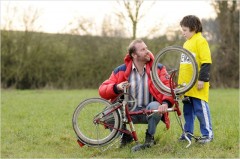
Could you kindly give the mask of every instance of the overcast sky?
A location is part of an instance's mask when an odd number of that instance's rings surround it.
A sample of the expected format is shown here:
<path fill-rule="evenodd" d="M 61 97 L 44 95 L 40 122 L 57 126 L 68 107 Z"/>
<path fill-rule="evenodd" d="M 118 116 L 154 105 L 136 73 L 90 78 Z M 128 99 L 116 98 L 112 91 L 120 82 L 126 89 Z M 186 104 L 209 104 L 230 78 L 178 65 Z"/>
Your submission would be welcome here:
<path fill-rule="evenodd" d="M 94 0 L 85 1 L 81 0 L 77 1 L 48 1 L 44 0 L 40 1 L 12 1 L 1 0 L 1 29 L 5 24 L 7 19 L 6 17 L 12 18 L 11 14 L 13 14 L 13 7 L 16 7 L 18 11 L 18 18 L 15 19 L 13 24 L 15 30 L 23 30 L 23 26 L 19 17 L 25 11 L 31 7 L 40 10 L 40 16 L 38 20 L 38 25 L 42 27 L 38 30 L 40 31 L 52 33 L 57 33 L 62 31 L 74 17 L 85 17 L 90 20 L 94 21 L 95 25 L 99 27 L 102 25 L 102 21 L 105 16 L 113 15 L 119 8 L 118 4 L 113 0 L 104 0 L 92 1 Z M 139 31 L 144 35 L 147 30 L 157 24 L 161 23 L 162 28 L 160 29 L 164 32 L 165 28 L 171 26 L 178 26 L 179 22 L 184 16 L 189 14 L 193 14 L 197 16 L 201 19 L 203 18 L 207 19 L 216 17 L 216 15 L 210 1 L 203 0 L 199 1 L 173 1 L 169 0 L 167 1 L 157 0 L 151 8 L 150 6 L 154 1 L 144 1 L 143 9 L 146 13 L 146 14 L 139 24 Z M 8 7 L 12 10 L 7 10 Z"/>

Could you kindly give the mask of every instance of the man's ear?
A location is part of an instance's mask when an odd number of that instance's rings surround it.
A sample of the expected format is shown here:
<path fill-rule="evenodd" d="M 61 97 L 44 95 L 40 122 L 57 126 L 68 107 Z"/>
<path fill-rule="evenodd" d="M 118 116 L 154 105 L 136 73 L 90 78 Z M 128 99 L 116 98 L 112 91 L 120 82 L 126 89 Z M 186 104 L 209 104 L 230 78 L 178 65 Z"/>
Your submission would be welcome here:
<path fill-rule="evenodd" d="M 132 53 L 132 58 L 136 58 L 137 56 L 137 54 L 136 53 Z"/>

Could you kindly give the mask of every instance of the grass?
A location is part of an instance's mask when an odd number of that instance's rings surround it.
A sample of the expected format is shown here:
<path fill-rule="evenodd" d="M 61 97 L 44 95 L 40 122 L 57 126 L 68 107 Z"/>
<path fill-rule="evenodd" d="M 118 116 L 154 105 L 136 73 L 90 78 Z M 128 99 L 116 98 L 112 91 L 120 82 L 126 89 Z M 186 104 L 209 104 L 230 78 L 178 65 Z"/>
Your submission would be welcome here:
<path fill-rule="evenodd" d="M 85 146 L 81 148 L 77 145 L 75 134 L 72 128 L 72 114 L 79 102 L 87 98 L 98 96 L 98 90 L 27 90 L 23 91 L 15 90 L 1 90 L 1 158 L 89 158 L 93 157 L 98 158 L 239 158 L 239 89 L 215 89 L 210 91 L 210 99 L 209 103 L 213 122 L 214 141 L 206 145 L 200 145 L 194 142 L 187 150 L 185 147 L 188 143 L 178 143 L 177 138 L 181 135 L 181 130 L 175 118 L 174 113 L 170 113 L 171 123 L 171 128 L 167 131 L 164 124 L 160 122 L 155 137 L 158 143 L 151 148 L 135 153 L 130 152 L 131 147 L 135 145 L 134 143 L 122 149 L 117 148 L 118 142 L 103 153 L 98 149 Z M 136 125 L 137 132 L 140 142 L 144 142 L 144 133 L 147 125 Z M 195 130 L 195 135 L 200 135 L 199 125 L 196 119 Z"/>

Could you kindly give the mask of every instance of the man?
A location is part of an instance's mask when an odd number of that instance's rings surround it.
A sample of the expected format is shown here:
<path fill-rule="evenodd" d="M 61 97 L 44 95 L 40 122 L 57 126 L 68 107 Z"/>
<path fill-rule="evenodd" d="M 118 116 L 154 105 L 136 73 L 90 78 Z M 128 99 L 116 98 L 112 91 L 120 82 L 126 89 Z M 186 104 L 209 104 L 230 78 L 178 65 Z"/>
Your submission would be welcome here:
<path fill-rule="evenodd" d="M 124 61 L 125 63 L 115 68 L 109 78 L 100 85 L 99 89 L 99 93 L 101 97 L 108 100 L 112 100 L 118 96 L 119 94 L 123 92 L 123 85 L 127 83 L 129 88 L 128 90 L 131 95 L 137 100 L 137 106 L 135 111 L 143 109 L 159 109 L 159 115 L 154 115 L 148 118 L 146 115 L 136 115 L 132 116 L 133 123 L 141 123 L 148 124 L 148 128 L 146 131 L 145 144 L 149 147 L 155 144 L 154 137 L 157 125 L 161 119 L 165 122 L 168 129 L 169 127 L 169 120 L 167 110 L 167 108 L 172 106 L 174 102 L 172 97 L 163 95 L 155 88 L 150 76 L 151 67 L 154 60 L 154 56 L 148 49 L 144 41 L 138 39 L 131 42 L 128 48 L 128 53 L 125 57 Z M 164 84 L 169 85 L 169 76 L 164 66 L 159 63 L 158 72 L 160 78 Z M 132 136 L 128 134 L 123 134 L 120 147 L 124 146 L 129 143 L 133 140 Z"/>

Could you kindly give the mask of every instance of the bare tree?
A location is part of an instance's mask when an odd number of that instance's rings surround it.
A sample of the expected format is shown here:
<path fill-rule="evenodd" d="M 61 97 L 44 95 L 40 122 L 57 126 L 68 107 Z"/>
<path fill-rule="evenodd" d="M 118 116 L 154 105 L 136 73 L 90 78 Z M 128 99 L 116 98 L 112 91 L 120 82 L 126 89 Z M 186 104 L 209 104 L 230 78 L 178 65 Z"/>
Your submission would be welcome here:
<path fill-rule="evenodd" d="M 93 35 L 94 33 L 94 31 L 96 31 L 93 20 L 90 19 L 85 17 L 75 17 L 74 19 L 70 21 L 68 25 L 64 28 L 65 32 L 77 35 Z"/>
<path fill-rule="evenodd" d="M 4 74 L 9 77 L 11 82 L 20 87 L 21 84 L 25 83 L 26 79 L 31 78 L 29 75 L 31 74 L 32 58 L 34 56 L 29 56 L 34 52 L 36 56 L 41 47 L 40 46 L 40 38 L 36 41 L 34 41 L 34 36 L 32 31 L 37 31 L 41 26 L 36 24 L 40 16 L 40 10 L 30 6 L 26 9 L 22 9 L 15 6 L 10 3 L 5 6 L 6 11 L 3 16 L 5 21 L 3 28 L 7 31 L 0 37 L 3 39 L 3 43 L 7 44 L 2 51 L 2 56 L 7 59 L 7 63 L 5 60 L 5 65 L 8 65 L 10 63 L 15 63 L 10 71 L 5 69 Z M 25 31 L 24 34 L 17 33 L 12 31 L 12 30 L 20 29 Z M 12 37 L 17 36 L 14 38 Z"/>
<path fill-rule="evenodd" d="M 103 36 L 114 37 L 125 37 L 126 35 L 126 33 L 124 29 L 124 23 L 122 19 L 117 17 L 116 18 L 112 16 L 107 15 L 107 16 L 104 17 L 102 24 L 102 31 L 101 35 Z"/>
<path fill-rule="evenodd" d="M 121 0 L 123 1 L 118 0 L 117 2 L 121 7 L 122 5 L 123 10 L 118 10 L 120 11 L 115 14 L 121 19 L 128 20 L 130 20 L 132 27 L 132 39 L 135 39 L 137 36 L 137 30 L 139 21 L 145 16 L 145 14 L 141 9 L 143 5 L 144 1 L 145 0 L 135 0 L 131 1 L 127 0 Z"/>
<path fill-rule="evenodd" d="M 217 72 L 214 77 L 214 80 L 220 84 L 225 83 L 220 86 L 229 87 L 233 87 L 238 88 L 239 86 L 239 73 L 238 69 L 239 63 L 239 18 L 240 2 L 235 0 L 229 0 L 227 1 L 217 1 L 213 2 L 217 15 L 216 19 L 219 24 L 219 32 L 220 30 L 219 46 L 217 52 L 217 53 L 213 59 L 216 64 L 217 64 L 218 68 L 217 69 L 219 70 L 212 70 Z"/>
<path fill-rule="evenodd" d="M 41 14 L 41 13 L 40 9 L 35 8 L 31 6 L 30 6 L 26 9 L 22 9 L 13 5 L 10 0 L 10 2 L 9 3 L 3 6 L 5 10 L 6 11 L 2 13 L 3 15 L 3 24 L 1 27 L 1 29 L 6 30 L 13 30 L 20 29 L 26 31 L 38 31 L 41 27 L 41 25 L 38 25 L 37 22 L 38 21 Z"/>
<path fill-rule="evenodd" d="M 35 31 L 39 30 L 41 26 L 38 26 L 36 25 L 38 20 L 40 16 L 40 10 L 32 7 L 31 6 L 29 7 L 25 10 L 24 10 L 22 18 L 22 21 L 24 26 L 24 30 L 27 31 Z"/>
<path fill-rule="evenodd" d="M 4 13 L 0 13 L 4 15 L 3 17 L 3 22 L 4 20 L 3 26 L 1 23 L 1 29 L 6 30 L 13 30 L 14 26 L 13 25 L 14 18 L 16 18 L 17 12 L 17 7 L 11 6 L 9 2 L 6 6 L 3 6 L 7 8 L 6 9 L 5 15 Z"/>

